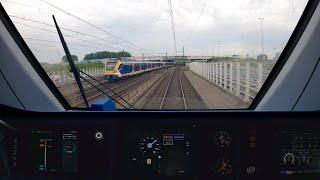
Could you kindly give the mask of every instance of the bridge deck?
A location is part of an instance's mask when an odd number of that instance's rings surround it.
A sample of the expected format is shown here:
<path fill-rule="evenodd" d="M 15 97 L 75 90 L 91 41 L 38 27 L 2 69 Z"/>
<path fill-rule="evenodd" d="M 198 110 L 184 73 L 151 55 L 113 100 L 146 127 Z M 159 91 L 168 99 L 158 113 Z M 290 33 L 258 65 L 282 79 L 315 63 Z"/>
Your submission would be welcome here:
<path fill-rule="evenodd" d="M 240 99 L 234 95 L 233 95 L 218 87 L 212 84 L 206 80 L 197 75 L 190 71 L 185 71 L 185 74 L 188 79 L 194 88 L 198 93 L 202 99 L 209 109 L 239 109 L 248 108 L 249 104 L 244 102 Z"/>

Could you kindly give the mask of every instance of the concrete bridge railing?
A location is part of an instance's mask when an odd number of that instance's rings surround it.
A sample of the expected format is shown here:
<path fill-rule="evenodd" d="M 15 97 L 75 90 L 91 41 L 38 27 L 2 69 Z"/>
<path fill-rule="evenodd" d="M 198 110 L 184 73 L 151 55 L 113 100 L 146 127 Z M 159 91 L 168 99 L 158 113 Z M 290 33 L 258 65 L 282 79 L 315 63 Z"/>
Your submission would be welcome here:
<path fill-rule="evenodd" d="M 209 81 L 213 84 L 241 98 L 244 102 L 249 102 L 253 100 L 258 92 L 272 69 L 273 65 L 260 63 L 238 62 L 212 62 L 208 63 L 204 62 L 193 62 L 188 65 L 191 71 L 205 79 Z"/>

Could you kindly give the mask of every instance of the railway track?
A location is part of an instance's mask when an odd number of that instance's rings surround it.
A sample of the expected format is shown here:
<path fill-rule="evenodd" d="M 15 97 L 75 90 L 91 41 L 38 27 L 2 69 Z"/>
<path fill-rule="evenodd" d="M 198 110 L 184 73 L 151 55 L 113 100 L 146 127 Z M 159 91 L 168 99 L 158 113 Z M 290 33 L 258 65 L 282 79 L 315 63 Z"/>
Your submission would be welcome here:
<path fill-rule="evenodd" d="M 178 67 L 169 75 L 171 75 L 167 85 L 159 107 L 160 110 L 165 109 L 182 109 L 186 110 L 187 108 L 186 100 L 185 99 L 183 87 L 181 81 L 181 77 L 180 68 Z"/>
<path fill-rule="evenodd" d="M 124 79 L 120 81 L 114 82 L 110 82 L 107 80 L 103 78 L 99 78 L 98 80 L 103 84 L 106 85 L 112 89 L 118 88 L 117 86 L 125 83 L 131 80 L 133 80 L 132 78 L 136 79 L 143 75 L 138 75 L 134 77 L 133 77 L 130 79 Z M 73 83 L 74 89 L 72 92 L 67 94 L 67 99 L 70 101 L 68 102 L 76 103 L 73 101 L 79 101 L 77 100 L 82 99 L 82 97 L 80 93 L 76 83 Z M 82 80 L 83 85 L 87 95 L 95 94 L 97 90 L 97 89 L 88 83 Z M 91 79 L 88 79 L 90 82 L 99 88 L 101 88 L 105 89 L 102 85 L 96 82 Z M 70 84 L 69 87 L 71 86 Z"/>
<path fill-rule="evenodd" d="M 183 110 L 206 109 L 206 106 L 198 94 L 184 74 L 183 67 L 174 67 L 163 76 L 155 86 L 147 96 L 141 101 L 146 101 L 141 103 L 141 108 L 144 109 L 172 110 Z"/>
<path fill-rule="evenodd" d="M 129 101 L 129 99 L 126 99 L 126 96 L 143 84 L 149 81 L 153 78 L 157 78 L 155 75 L 159 76 L 166 71 L 164 69 L 160 69 L 154 71 L 135 76 L 130 78 L 115 82 L 109 83 L 111 82 L 104 81 L 104 84 L 108 86 L 108 88 L 115 92 L 122 97 Z M 106 95 L 91 85 L 87 86 L 87 85 L 86 86 L 85 90 L 88 102 L 91 104 L 96 100 Z M 73 102 L 71 107 L 84 107 L 84 102 L 81 95 L 77 91 L 72 97 L 68 99 L 70 101 L 68 102 Z M 126 103 L 120 98 L 109 90 L 104 87 L 100 84 L 96 83 L 93 83 L 100 89 L 101 89 L 110 96 L 122 104 L 126 105 Z M 85 84 L 89 84 L 87 83 L 83 83 Z M 89 81 L 92 82 L 94 81 Z"/>
<path fill-rule="evenodd" d="M 142 109 L 174 110 L 202 109 L 206 109 L 206 106 L 186 77 L 183 71 L 184 67 L 173 67 L 166 69 L 161 69 L 150 72 L 119 81 L 115 82 L 101 81 L 113 91 L 115 92 L 127 101 L 130 101 L 130 97 L 135 97 L 139 95 L 138 101 L 144 98 L 146 102 L 139 105 L 135 108 Z M 107 96 L 94 87 L 85 82 L 84 81 L 85 91 L 90 106 L 95 100 Z M 68 101 L 71 102 L 72 107 L 84 107 L 84 102 L 79 92 L 80 91 L 75 91 L 68 97 Z M 124 105 L 127 105 L 123 100 L 101 85 L 95 82 L 91 81 L 90 82 L 95 84 L 99 89 L 101 89 L 114 99 Z M 151 88 L 147 88 L 146 92 L 140 93 L 137 89 L 152 81 L 152 82 L 157 82 L 153 84 Z M 123 108 L 118 103 L 117 108 Z"/>

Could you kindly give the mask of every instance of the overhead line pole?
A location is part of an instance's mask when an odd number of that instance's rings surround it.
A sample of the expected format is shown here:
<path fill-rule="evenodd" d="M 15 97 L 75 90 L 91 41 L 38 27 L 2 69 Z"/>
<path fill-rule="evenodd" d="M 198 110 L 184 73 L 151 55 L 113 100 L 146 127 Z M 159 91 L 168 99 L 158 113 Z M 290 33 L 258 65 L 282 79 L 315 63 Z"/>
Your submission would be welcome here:
<path fill-rule="evenodd" d="M 185 49 L 183 45 L 183 60 L 185 63 Z"/>
<path fill-rule="evenodd" d="M 176 38 L 174 25 L 173 12 L 172 8 L 172 4 L 171 0 L 168 0 L 169 10 L 169 11 L 171 18 L 172 31 L 173 33 L 174 42 L 175 56 L 176 56 L 177 51 Z"/>
<path fill-rule="evenodd" d="M 219 57 L 221 57 L 221 41 L 219 41 L 219 46 L 218 44 L 219 50 Z"/>
<path fill-rule="evenodd" d="M 264 53 L 264 27 L 263 22 L 264 24 L 264 18 L 259 18 L 259 19 L 261 22 L 261 46 L 262 56 Z"/>

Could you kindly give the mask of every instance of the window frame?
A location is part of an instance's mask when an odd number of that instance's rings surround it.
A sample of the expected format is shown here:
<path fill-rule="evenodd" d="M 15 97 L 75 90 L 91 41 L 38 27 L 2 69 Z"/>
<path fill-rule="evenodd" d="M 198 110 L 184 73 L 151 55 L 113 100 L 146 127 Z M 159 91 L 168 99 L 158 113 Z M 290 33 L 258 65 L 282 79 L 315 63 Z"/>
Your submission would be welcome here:
<path fill-rule="evenodd" d="M 15 42 L 26 58 L 30 64 L 34 69 L 39 76 L 57 99 L 60 103 L 66 110 L 70 110 L 74 109 L 64 97 L 62 94 L 50 78 L 46 72 L 28 46 L 20 34 L 8 15 L 1 3 L 0 4 L 0 19 Z"/>
<path fill-rule="evenodd" d="M 320 0 L 309 0 L 296 26 L 287 43 L 278 60 L 275 64 L 263 85 L 253 100 L 248 108 L 244 109 L 222 109 L 225 110 L 234 110 L 232 111 L 241 110 L 255 110 L 255 109 L 261 101 L 270 88 L 273 83 L 283 68 L 296 46 L 309 23 L 318 5 Z M 50 78 L 22 37 L 8 15 L 1 3 L 0 4 L 0 19 L 26 58 L 39 76 L 44 82 L 48 87 L 52 93 L 66 110 L 91 110 L 86 108 L 80 108 L 72 107 L 56 86 Z M 221 109 L 207 109 L 207 111 L 214 111 L 218 110 L 221 111 Z M 141 70 L 143 66 L 142 63 Z"/>
<path fill-rule="evenodd" d="M 285 65 L 290 56 L 291 55 L 302 36 L 312 17 L 318 5 L 320 0 L 309 0 L 296 26 L 287 43 L 278 60 L 273 67 L 270 73 L 259 91 L 256 96 L 253 100 L 248 109 L 253 110 L 257 107 L 272 85 Z"/>

